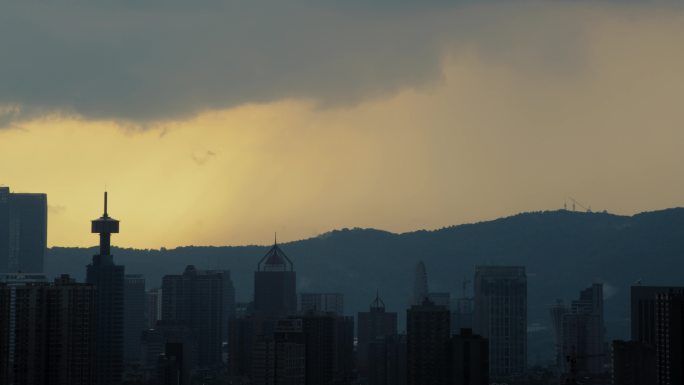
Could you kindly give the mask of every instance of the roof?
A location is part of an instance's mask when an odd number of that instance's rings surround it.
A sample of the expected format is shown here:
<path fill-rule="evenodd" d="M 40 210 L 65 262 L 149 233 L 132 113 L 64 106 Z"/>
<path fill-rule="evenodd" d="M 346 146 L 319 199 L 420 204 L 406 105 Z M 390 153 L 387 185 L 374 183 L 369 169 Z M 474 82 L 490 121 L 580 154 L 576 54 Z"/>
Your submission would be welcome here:
<path fill-rule="evenodd" d="M 268 271 L 289 271 L 293 270 L 293 265 L 291 261 L 278 245 L 274 243 L 270 250 L 263 256 L 258 265 L 258 270 L 261 271 L 263 270 Z"/>

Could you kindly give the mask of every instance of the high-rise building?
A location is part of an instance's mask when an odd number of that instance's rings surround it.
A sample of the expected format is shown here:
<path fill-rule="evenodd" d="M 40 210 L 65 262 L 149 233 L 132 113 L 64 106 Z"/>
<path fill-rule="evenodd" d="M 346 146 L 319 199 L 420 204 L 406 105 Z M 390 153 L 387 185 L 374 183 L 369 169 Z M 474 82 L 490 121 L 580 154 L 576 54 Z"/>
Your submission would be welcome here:
<path fill-rule="evenodd" d="M 665 385 L 684 384 L 684 290 L 669 290 L 665 292 L 656 293 L 655 313 L 655 342 L 658 385 Z"/>
<path fill-rule="evenodd" d="M 197 365 L 201 367 L 214 367 L 220 365 L 222 360 L 222 337 L 224 318 L 223 286 L 224 280 L 222 272 L 197 270 L 194 266 L 188 265 L 182 275 L 167 275 L 162 278 L 162 321 L 184 325 L 191 331 L 197 342 L 197 354 L 194 358 Z"/>
<path fill-rule="evenodd" d="M 684 345 L 682 333 L 682 300 L 684 296 L 684 287 L 631 286 L 631 327 L 632 341 L 640 343 L 647 349 L 651 346 L 656 352 L 656 378 L 650 380 L 657 385 L 682 383 L 683 367 L 684 367 L 682 347 Z"/>
<path fill-rule="evenodd" d="M 657 383 L 656 360 L 656 352 L 654 347 L 638 341 L 626 341 L 614 340 L 612 346 L 613 376 L 612 374 L 613 385 L 652 385 Z"/>
<path fill-rule="evenodd" d="M 424 299 L 428 298 L 429 293 L 428 286 L 428 282 L 425 264 L 421 260 L 417 265 L 415 270 L 414 281 L 413 297 L 411 301 L 412 305 L 422 305 Z"/>
<path fill-rule="evenodd" d="M 656 295 L 659 293 L 666 293 L 670 291 L 675 291 L 684 290 L 684 287 L 667 287 L 645 286 L 636 285 L 631 287 L 631 340 L 638 341 L 654 346 L 656 341 L 656 329 L 655 325 L 656 309 Z"/>
<path fill-rule="evenodd" d="M 346 316 L 336 316 L 336 360 L 338 379 L 342 384 L 351 384 L 355 378 L 355 365 L 354 342 L 355 336 L 354 325 L 355 327 L 354 317 Z"/>
<path fill-rule="evenodd" d="M 147 290 L 146 295 L 146 310 L 145 312 L 147 329 L 155 329 L 157 321 L 161 320 L 162 292 L 162 288 L 156 288 Z"/>
<path fill-rule="evenodd" d="M 303 324 L 301 318 L 288 318 L 279 320 L 272 336 L 260 336 L 254 344 L 252 352 L 252 372 L 250 376 L 251 383 L 255 385 L 305 385 L 305 337 L 303 331 Z"/>
<path fill-rule="evenodd" d="M 571 369 L 583 375 L 594 376 L 606 373 L 608 357 L 605 336 L 602 284 L 593 284 L 592 286 L 581 291 L 579 299 L 572 301 L 569 307 L 564 305 L 561 300 L 550 308 L 556 340 L 556 356 L 558 368 L 565 373 L 569 373 Z"/>
<path fill-rule="evenodd" d="M 43 272 L 43 266 L 47 245 L 47 196 L 43 194 L 11 193 L 8 187 L 0 187 L 0 273 L 25 272 L 38 273 Z"/>
<path fill-rule="evenodd" d="M 488 341 L 481 336 L 473 334 L 471 329 L 461 329 L 460 333 L 452 336 L 450 348 L 450 359 L 451 363 L 450 372 L 450 385 L 489 385 L 489 362 Z"/>
<path fill-rule="evenodd" d="M 359 376 L 365 378 L 368 373 L 368 365 L 372 362 L 368 354 L 369 345 L 376 342 L 379 337 L 383 342 L 385 337 L 397 335 L 397 312 L 386 312 L 385 304 L 377 293 L 375 300 L 371 304 L 368 312 L 359 312 L 357 320 L 358 327 L 357 359 Z"/>
<path fill-rule="evenodd" d="M 107 208 L 107 193 L 105 193 L 104 213 L 101 217 L 92 221 L 92 233 L 98 233 L 100 238 L 99 254 L 93 256 L 92 263 L 87 266 L 86 282 L 95 286 L 96 290 L 95 302 L 96 314 L 95 320 L 96 324 L 95 385 L 115 385 L 121 383 L 123 371 L 124 292 L 124 266 L 115 265 L 111 251 L 111 234 L 119 232 L 119 221 L 109 216 Z"/>
<path fill-rule="evenodd" d="M 276 243 L 258 263 L 258 268 L 254 275 L 254 310 L 257 316 L 278 318 L 296 314 L 297 308 L 296 283 L 296 274 L 293 268 L 292 262 Z"/>
<path fill-rule="evenodd" d="M 521 375 L 526 371 L 527 357 L 527 279 L 524 267 L 514 266 L 477 266 L 475 274 L 475 297 L 474 332 L 489 340 L 490 370 L 490 377 L 495 380 L 505 379 Z"/>
<path fill-rule="evenodd" d="M 164 353 L 158 357 L 158 376 L 160 385 L 191 385 L 191 364 L 190 351 L 187 345 L 181 342 L 167 342 L 165 344 Z"/>
<path fill-rule="evenodd" d="M 337 341 L 337 317 L 332 314 L 325 314 L 311 312 L 302 316 L 302 328 L 305 340 L 305 381 L 306 385 L 316 385 L 331 384 L 339 379 L 337 356 L 338 352 Z"/>
<path fill-rule="evenodd" d="M 142 333 L 146 328 L 145 316 L 146 304 L 145 279 L 143 275 L 135 274 L 126 274 L 124 278 L 124 363 L 127 365 L 136 365 L 140 364 L 141 354 L 141 339 Z"/>
<path fill-rule="evenodd" d="M 300 293 L 300 312 L 304 313 L 311 311 L 330 312 L 340 316 L 344 316 L 344 297 L 342 293 Z"/>
<path fill-rule="evenodd" d="M 426 384 L 437 385 L 448 385 L 449 373 L 449 362 L 448 357 L 450 333 L 450 312 L 443 306 L 438 306 L 425 299 L 422 305 L 413 305 L 407 312 L 407 381 L 409 385 L 422 385 Z"/>
<path fill-rule="evenodd" d="M 46 282 L 8 283 L 0 283 L 0 318 L 9 322 L 0 322 L 0 338 L 7 341 L 0 349 L 3 356 L 0 372 L 0 383 L 12 385 L 33 384 L 88 385 L 93 383 L 95 372 L 93 356 L 95 332 L 94 326 L 95 308 L 95 291 L 92 285 L 77 283 L 67 275 L 63 275 L 51 284 Z"/>
<path fill-rule="evenodd" d="M 236 314 L 235 288 L 232 279 L 230 270 L 206 270 L 207 273 L 211 274 L 218 273 L 222 274 L 223 280 L 222 286 L 223 290 L 223 324 L 222 337 L 225 342 L 228 337 L 228 320 L 234 318 Z"/>
<path fill-rule="evenodd" d="M 368 356 L 367 385 L 407 385 L 407 370 L 406 366 L 407 358 L 407 343 L 405 334 L 400 335 L 380 336 L 368 344 L 367 352 Z"/>

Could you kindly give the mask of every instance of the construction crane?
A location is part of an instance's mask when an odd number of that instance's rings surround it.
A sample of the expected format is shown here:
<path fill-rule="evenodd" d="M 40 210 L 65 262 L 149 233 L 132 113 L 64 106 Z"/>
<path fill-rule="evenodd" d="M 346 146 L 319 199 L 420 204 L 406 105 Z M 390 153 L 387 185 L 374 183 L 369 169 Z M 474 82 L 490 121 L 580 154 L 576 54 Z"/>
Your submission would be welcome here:
<path fill-rule="evenodd" d="M 585 206 L 575 199 L 571 197 L 568 197 L 568 198 L 572 203 L 572 211 L 576 211 L 576 206 L 578 206 L 583 209 L 587 212 L 589 213 L 592 212 L 591 207 L 592 206 Z M 567 202 L 565 206 L 566 208 L 567 206 Z"/>

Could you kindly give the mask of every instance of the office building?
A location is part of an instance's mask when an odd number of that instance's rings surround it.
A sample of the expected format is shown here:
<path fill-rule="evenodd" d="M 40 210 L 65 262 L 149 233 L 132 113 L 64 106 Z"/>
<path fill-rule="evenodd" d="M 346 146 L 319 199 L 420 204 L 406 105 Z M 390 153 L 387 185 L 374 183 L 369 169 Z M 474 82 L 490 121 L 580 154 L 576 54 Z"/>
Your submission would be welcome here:
<path fill-rule="evenodd" d="M 562 301 L 558 301 L 550 310 L 556 341 L 556 356 L 558 368 L 564 373 L 569 373 L 571 361 L 575 370 L 586 377 L 590 377 L 606 373 L 608 357 L 606 349 L 603 302 L 603 289 L 602 284 L 593 284 L 592 286 L 581 291 L 578 299 L 571 302 L 570 306 L 565 306 Z M 567 360 L 569 356 L 572 361 Z"/>
<path fill-rule="evenodd" d="M 188 265 L 182 275 L 167 275 L 162 278 L 162 321 L 183 325 L 190 330 L 197 342 L 198 354 L 194 357 L 196 365 L 203 367 L 214 367 L 220 365 L 222 361 L 222 350 L 224 314 L 223 287 L 224 280 L 222 272 L 197 270 L 194 266 Z"/>
<path fill-rule="evenodd" d="M 303 331 L 303 324 L 300 318 L 280 319 L 272 336 L 260 336 L 254 344 L 254 348 L 252 352 L 252 372 L 250 376 L 251 383 L 255 385 L 305 385 L 305 365 L 306 359 L 305 352 L 305 337 Z"/>
<path fill-rule="evenodd" d="M 191 364 L 190 351 L 185 343 L 179 342 L 165 342 L 164 353 L 158 357 L 158 363 L 159 383 L 162 385 L 191 385 Z"/>
<path fill-rule="evenodd" d="M 119 233 L 119 221 L 108 216 L 108 208 L 107 193 L 105 192 L 104 212 L 102 217 L 92 221 L 91 232 L 99 234 L 100 240 L 99 254 L 93 256 L 92 263 L 87 266 L 86 282 L 96 287 L 95 303 L 96 315 L 95 319 L 96 329 L 95 372 L 95 385 L 116 385 L 121 383 L 123 372 L 123 350 L 124 314 L 124 266 L 115 265 L 111 251 L 111 234 Z"/>
<path fill-rule="evenodd" d="M 375 341 L 380 338 L 383 342 L 385 337 L 393 336 L 397 334 L 397 312 L 387 312 L 384 303 L 378 293 L 374 301 L 370 304 L 370 308 L 368 312 L 359 312 L 357 317 L 358 327 L 357 359 L 359 376 L 365 378 L 368 373 L 368 365 L 372 362 L 368 355 L 369 344 L 377 342 Z"/>
<path fill-rule="evenodd" d="M 684 287 L 667 287 L 645 286 L 636 285 L 631 287 L 631 297 L 630 301 L 631 307 L 631 341 L 639 341 L 649 345 L 655 346 L 656 339 L 655 326 L 656 310 L 655 312 L 656 296 L 659 293 L 666 293 L 670 291 L 677 291 L 684 290 Z"/>
<path fill-rule="evenodd" d="M 340 316 L 344 316 L 344 299 L 343 294 L 339 293 L 300 293 L 300 312 L 305 313 L 309 311 L 317 311 L 333 313 Z"/>
<path fill-rule="evenodd" d="M 337 343 L 337 317 L 332 314 L 325 314 L 311 312 L 302 316 L 302 329 L 304 334 L 305 344 L 305 381 L 306 385 L 312 385 L 331 384 L 335 381 L 339 380 L 337 357 L 338 352 Z"/>
<path fill-rule="evenodd" d="M 526 371 L 527 357 L 527 279 L 524 267 L 512 266 L 477 266 L 475 274 L 475 295 L 474 332 L 488 339 L 489 343 L 490 367 L 490 379 L 495 380 L 501 380 L 522 375 Z"/>
<path fill-rule="evenodd" d="M 658 385 L 665 385 L 684 384 L 684 290 L 675 290 L 657 293 L 655 300 L 655 342 Z"/>
<path fill-rule="evenodd" d="M 47 244 L 47 196 L 43 194 L 11 193 L 9 188 L 0 186 L 0 273 L 28 272 L 35 273 L 43 272 L 43 267 Z"/>
<path fill-rule="evenodd" d="M 255 314 L 263 317 L 280 318 L 295 314 L 297 310 L 296 281 L 296 274 L 293 268 L 292 262 L 276 243 L 273 246 L 259 262 L 257 270 L 254 274 L 254 308 Z"/>
<path fill-rule="evenodd" d="M 461 329 L 459 334 L 452 336 L 450 347 L 450 385 L 489 385 L 489 367 L 488 363 L 489 359 L 489 348 L 488 341 L 479 335 L 474 335 L 471 329 Z"/>
<path fill-rule="evenodd" d="M 400 335 L 380 336 L 369 343 L 367 349 L 368 363 L 366 375 L 366 383 L 369 385 L 407 385 L 407 370 L 406 366 L 407 358 L 407 343 L 405 334 Z"/>
<path fill-rule="evenodd" d="M 137 274 L 126 274 L 124 278 L 124 365 L 136 365 L 140 364 L 141 356 L 141 341 L 142 333 L 146 328 L 145 316 L 146 306 L 146 301 L 145 280 L 144 276 Z"/>
<path fill-rule="evenodd" d="M 147 290 L 146 295 L 146 308 L 145 313 L 147 329 L 155 329 L 157 321 L 161 320 L 162 292 L 161 288 Z"/>
<path fill-rule="evenodd" d="M 223 280 L 222 284 L 223 294 L 222 293 L 223 301 L 223 326 L 222 335 L 223 341 L 226 341 L 228 337 L 228 321 L 236 316 L 236 309 L 235 290 L 230 270 L 206 270 L 206 273 L 213 274 L 217 273 L 222 275 Z"/>
<path fill-rule="evenodd" d="M 450 313 L 445 307 L 435 305 L 426 298 L 422 305 L 413 305 L 407 312 L 407 384 L 412 385 L 422 385 L 426 384 L 439 385 L 444 385 L 448 383 L 449 375 L 449 366 L 448 357 L 450 333 Z"/>
<path fill-rule="evenodd" d="M 461 329 L 473 329 L 474 305 L 474 298 L 464 297 L 458 298 L 452 302 L 451 312 L 451 334 L 458 334 Z"/>
<path fill-rule="evenodd" d="M 615 340 L 612 344 L 612 365 L 613 369 L 612 380 L 612 385 L 650 385 L 657 384 L 656 357 L 656 352 L 654 347 L 638 341 L 625 341 Z"/>
<path fill-rule="evenodd" d="M 7 322 L 0 321 L 0 334 L 7 343 L 1 346 L 3 358 L 0 370 L 0 383 L 17 385 L 30 384 L 91 385 L 94 380 L 94 343 L 95 291 L 92 285 L 77 283 L 67 275 L 63 275 L 52 283 L 40 282 L 0 284 L 0 317 Z"/>

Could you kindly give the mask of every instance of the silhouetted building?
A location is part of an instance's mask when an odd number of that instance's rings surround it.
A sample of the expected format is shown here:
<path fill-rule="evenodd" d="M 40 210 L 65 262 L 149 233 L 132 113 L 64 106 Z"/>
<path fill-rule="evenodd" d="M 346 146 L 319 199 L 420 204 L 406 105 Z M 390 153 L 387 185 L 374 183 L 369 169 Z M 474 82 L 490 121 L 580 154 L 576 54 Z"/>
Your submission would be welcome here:
<path fill-rule="evenodd" d="M 656 358 L 658 381 L 658 385 L 665 385 L 684 384 L 684 290 L 679 290 L 673 289 L 666 292 L 661 292 L 656 294 L 655 314 L 655 338 Z"/>
<path fill-rule="evenodd" d="M 385 304 L 380 298 L 378 293 L 375 299 L 371 304 L 368 312 L 359 312 L 357 320 L 358 324 L 358 330 L 357 357 L 359 376 L 363 378 L 367 376 L 369 363 L 372 363 L 368 355 L 369 343 L 375 343 L 379 337 L 384 341 L 384 337 L 393 336 L 397 334 L 397 312 L 386 312 Z"/>
<path fill-rule="evenodd" d="M 296 285 L 296 274 L 293 269 L 293 265 L 291 261 L 280 248 L 276 242 L 258 264 L 258 268 L 254 275 L 254 310 L 257 315 L 264 317 L 286 317 L 290 315 L 296 314 L 297 308 Z"/>
<path fill-rule="evenodd" d="M 194 358 L 197 365 L 203 367 L 212 367 L 222 364 L 222 335 L 224 319 L 223 283 L 224 283 L 223 273 L 197 270 L 194 266 L 188 265 L 182 275 L 167 275 L 162 278 L 162 321 L 186 326 L 191 332 L 197 342 L 198 353 Z"/>
<path fill-rule="evenodd" d="M 422 385 L 426 384 L 443 385 L 448 383 L 449 373 L 449 366 L 448 357 L 450 333 L 450 312 L 443 306 L 438 306 L 425 299 L 422 305 L 413 305 L 407 312 L 407 384 L 412 385 Z"/>
<path fill-rule="evenodd" d="M 146 295 L 146 309 L 145 313 L 146 319 L 146 324 L 148 329 L 155 329 L 157 321 L 161 320 L 162 296 L 162 289 L 160 288 L 153 289 L 147 290 Z"/>
<path fill-rule="evenodd" d="M 207 270 L 206 272 L 210 274 L 217 273 L 222 274 L 223 282 L 222 281 L 223 295 L 222 293 L 223 301 L 223 326 L 222 335 L 223 341 L 226 341 L 228 337 L 228 320 L 235 317 L 236 313 L 235 288 L 231 276 L 230 270 Z"/>
<path fill-rule="evenodd" d="M 526 371 L 527 353 L 527 281 L 524 267 L 512 266 L 477 266 L 475 274 L 475 300 L 474 331 L 489 340 L 489 353 L 490 377 L 495 380 L 504 379 L 522 375 Z"/>
<path fill-rule="evenodd" d="M 665 287 L 643 286 L 631 286 L 631 341 L 639 341 L 649 345 L 655 346 L 656 338 L 655 325 L 656 311 L 655 307 L 656 301 L 656 294 L 661 293 L 665 293 L 671 290 L 684 290 L 684 287 Z"/>
<path fill-rule="evenodd" d="M 656 352 L 654 347 L 637 341 L 623 341 L 617 340 L 612 342 L 612 356 L 613 366 L 612 385 L 651 385 L 657 383 L 656 359 Z"/>
<path fill-rule="evenodd" d="M 138 274 L 132 275 L 126 274 L 124 284 L 124 363 L 127 365 L 139 365 L 141 358 L 141 342 L 142 332 L 146 329 L 145 316 L 146 303 L 145 280 L 144 276 Z"/>
<path fill-rule="evenodd" d="M 242 378 L 250 376 L 252 371 L 252 358 L 255 344 L 259 341 L 261 334 L 261 319 L 251 315 L 242 315 L 229 320 L 228 357 L 228 371 L 231 376 L 237 378 Z"/>
<path fill-rule="evenodd" d="M 340 316 L 344 316 L 344 296 L 340 293 L 300 293 L 300 312 L 305 313 L 309 311 L 317 311 L 334 313 Z"/>
<path fill-rule="evenodd" d="M 338 374 L 337 357 L 338 352 L 337 347 L 337 318 L 332 314 L 309 313 L 302 316 L 302 327 L 305 337 L 305 373 L 306 385 L 332 385 L 334 381 L 339 380 Z"/>
<path fill-rule="evenodd" d="M 425 264 L 421 261 L 417 264 L 414 276 L 414 285 L 412 301 L 411 300 L 412 305 L 421 305 L 428 296 L 429 291 L 428 288 L 428 282 Z"/>
<path fill-rule="evenodd" d="M 450 350 L 450 359 L 451 363 L 450 372 L 450 385 L 489 385 L 489 367 L 488 363 L 489 359 L 488 341 L 479 335 L 474 335 L 471 329 L 461 329 L 459 334 L 452 336 Z"/>
<path fill-rule="evenodd" d="M 368 363 L 367 372 L 366 376 L 368 385 L 407 385 L 407 346 L 406 335 L 400 335 L 380 336 L 368 343 L 367 351 Z"/>
<path fill-rule="evenodd" d="M 252 365 L 251 384 L 256 385 L 305 385 L 305 365 L 306 359 L 305 352 L 305 337 L 303 331 L 303 324 L 300 318 L 280 319 L 272 336 L 260 336 L 255 343 L 255 347 L 252 352 Z"/>
<path fill-rule="evenodd" d="M 551 309 L 551 314 L 556 338 L 557 356 L 557 366 L 565 373 L 570 373 L 570 362 L 566 357 L 571 357 L 574 370 L 583 375 L 593 376 L 606 373 L 606 365 L 607 357 L 605 335 L 602 284 L 595 284 L 590 287 L 581 291 L 579 299 L 572 301 L 569 308 L 558 301 Z"/>
<path fill-rule="evenodd" d="M 669 287 L 631 286 L 631 314 L 632 340 L 641 343 L 647 347 L 653 347 L 656 353 L 657 385 L 682 383 L 683 354 L 682 350 L 684 343 L 682 333 L 684 329 L 682 322 L 682 295 L 684 291 L 684 287 Z"/>
<path fill-rule="evenodd" d="M 11 193 L 8 187 L 0 187 L 0 273 L 11 272 L 42 272 L 47 245 L 47 196 L 43 194 Z"/>
<path fill-rule="evenodd" d="M 166 342 L 163 354 L 159 356 L 158 363 L 158 370 L 161 385 L 191 385 L 191 354 L 186 344 L 179 342 Z"/>
<path fill-rule="evenodd" d="M 44 282 L 26 283 L 22 285 L 4 283 L 0 284 L 0 317 L 8 322 L 1 322 L 0 333 L 7 342 L 0 347 L 5 356 L 0 371 L 0 383 L 17 385 L 28 384 L 91 385 L 94 379 L 94 340 L 95 292 L 92 285 L 77 283 L 67 275 L 63 275 L 51 284 Z"/>
<path fill-rule="evenodd" d="M 354 329 L 355 323 L 353 317 L 349 317 L 337 316 L 336 323 L 337 323 L 336 338 L 336 361 L 338 378 L 341 384 L 350 384 L 356 379 L 355 370 L 355 363 L 354 342 L 355 336 Z"/>
<path fill-rule="evenodd" d="M 104 213 L 102 217 L 92 221 L 92 233 L 98 233 L 100 237 L 100 243 L 99 254 L 94 256 L 91 264 L 87 265 L 87 276 L 86 281 L 96 287 L 96 339 L 95 362 L 95 385 L 115 385 L 121 382 L 123 371 L 123 330 L 124 308 L 124 267 L 114 264 L 111 252 L 111 233 L 119 233 L 119 221 L 109 217 L 107 210 L 107 193 L 105 193 Z"/>

